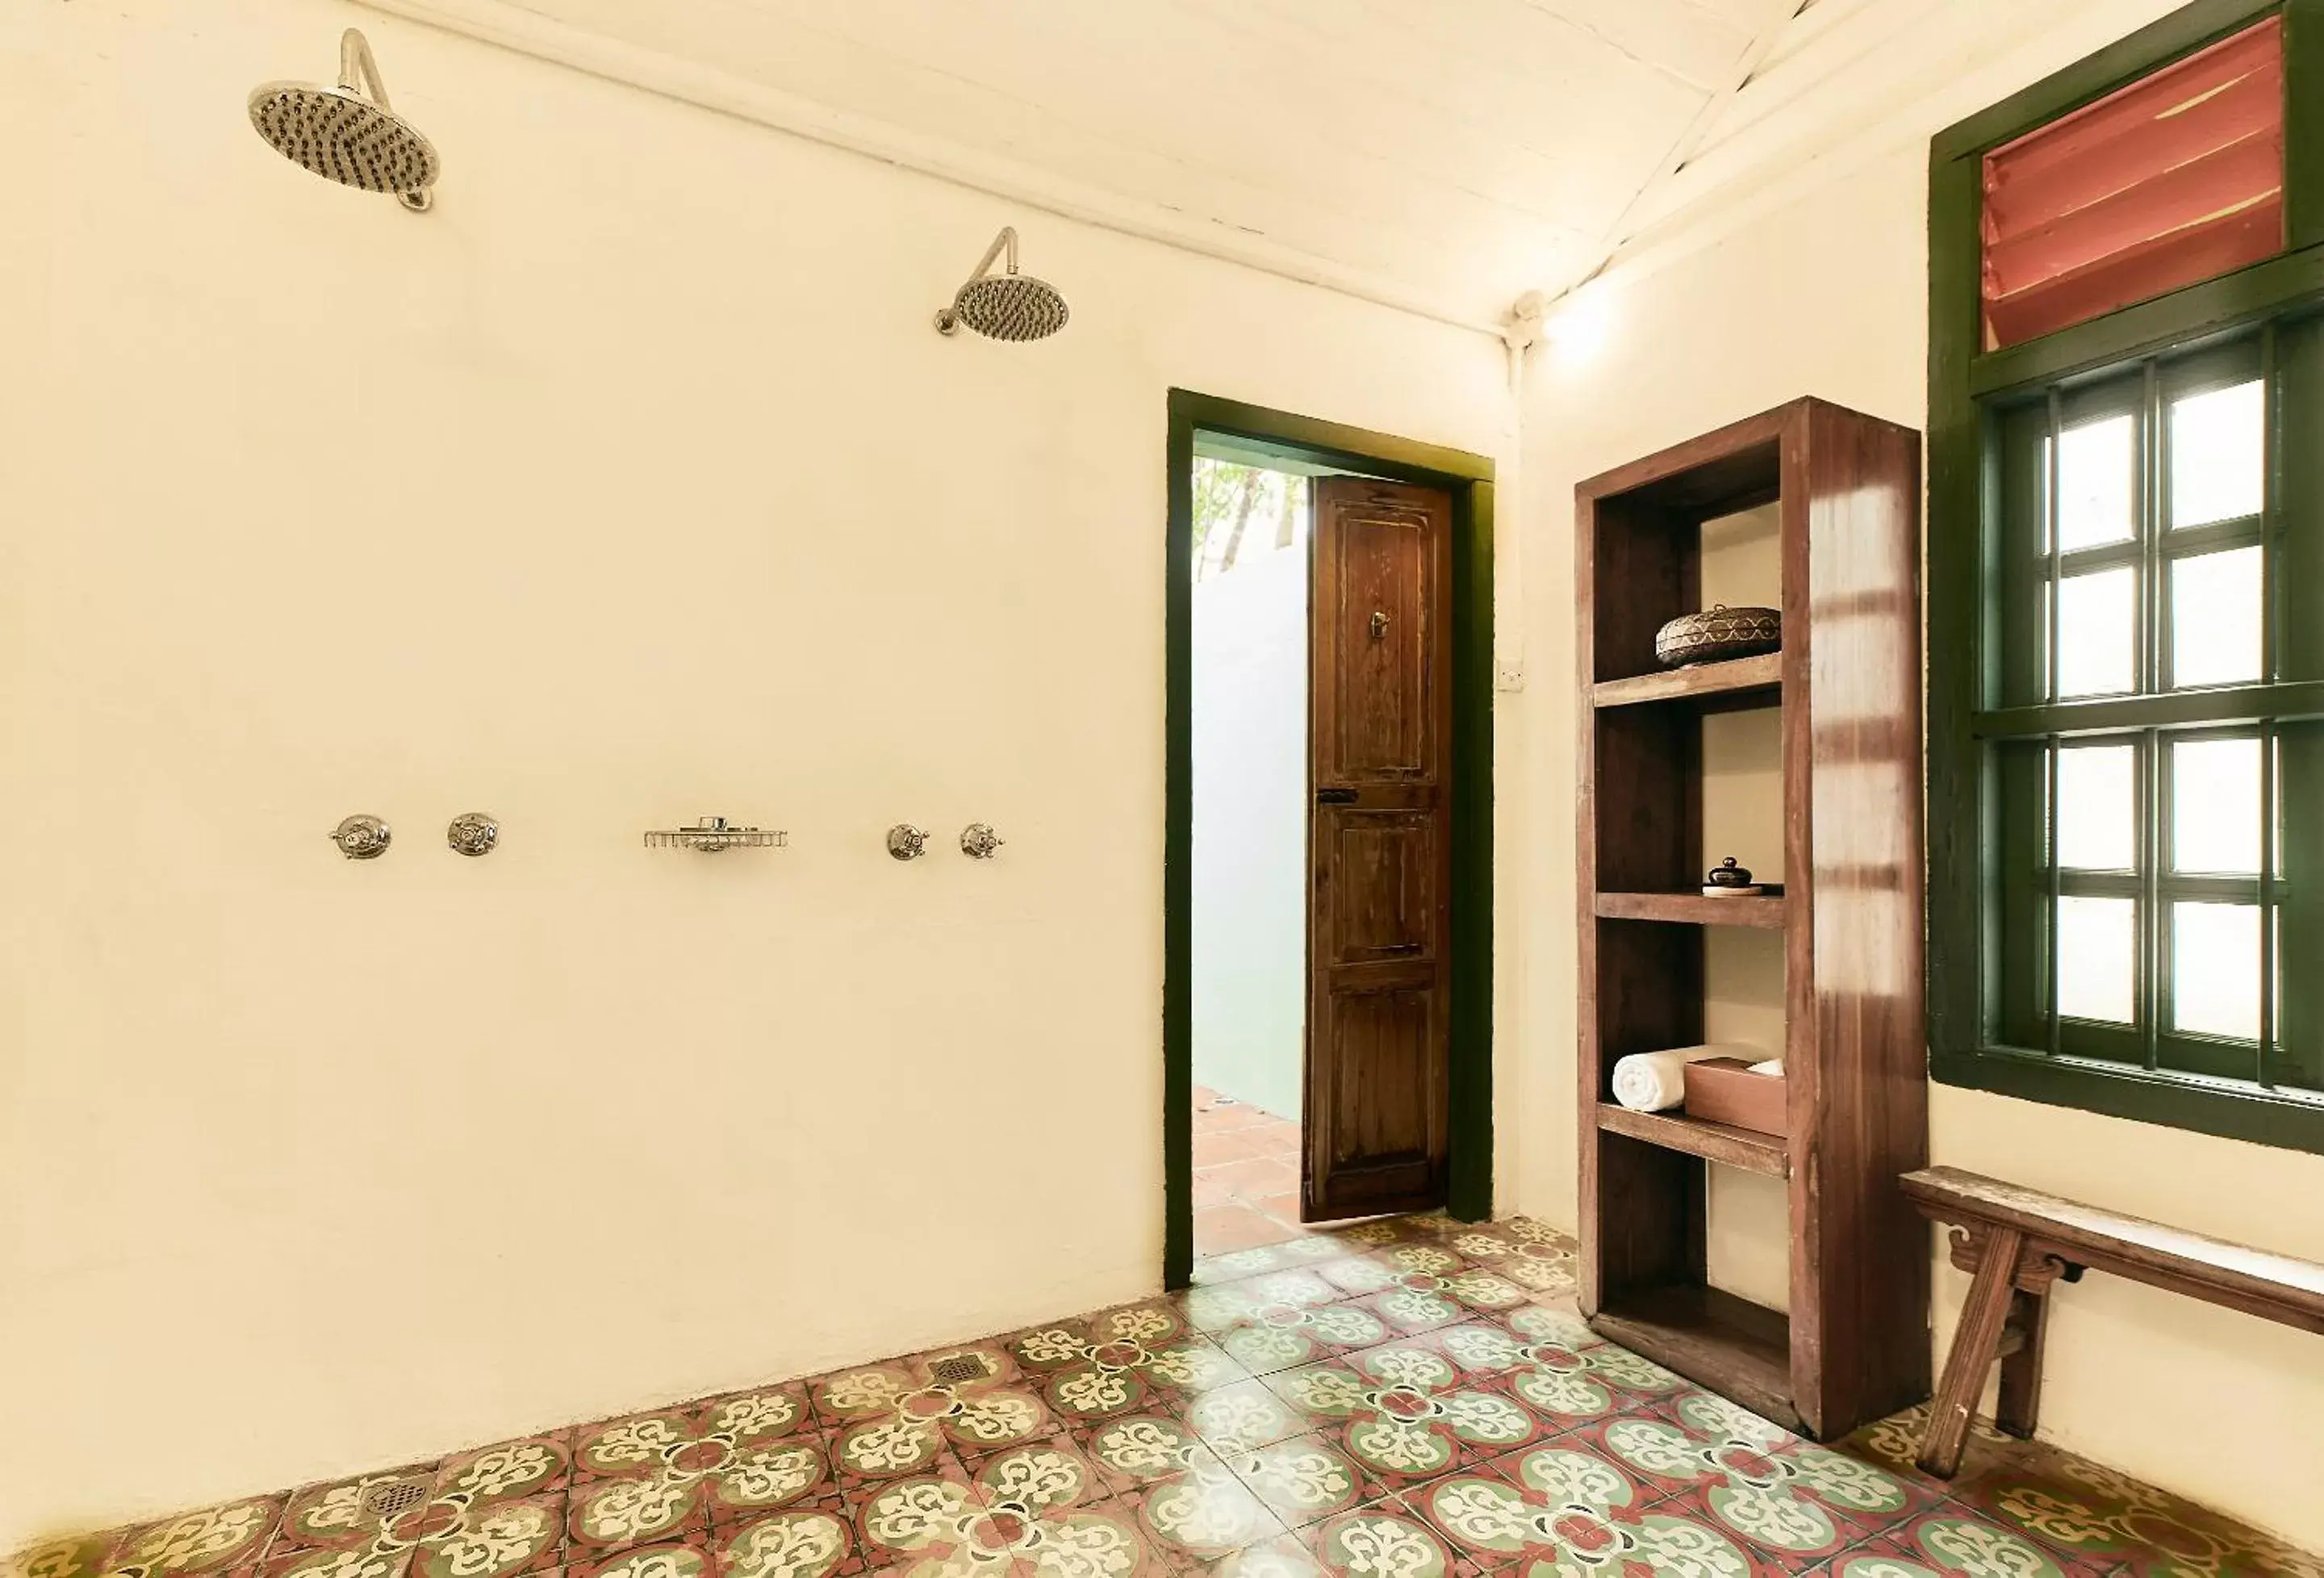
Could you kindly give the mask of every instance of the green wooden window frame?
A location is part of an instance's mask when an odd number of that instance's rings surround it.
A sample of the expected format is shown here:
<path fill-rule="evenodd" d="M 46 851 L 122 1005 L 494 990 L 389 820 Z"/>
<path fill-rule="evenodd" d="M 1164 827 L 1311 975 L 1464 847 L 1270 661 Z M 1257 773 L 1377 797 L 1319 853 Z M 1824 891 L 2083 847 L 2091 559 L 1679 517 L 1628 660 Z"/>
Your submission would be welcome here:
<path fill-rule="evenodd" d="M 1938 1081 L 2278 1146 L 2324 1152 L 2324 0 L 2201 0 L 1941 134 L 1931 146 L 1929 678 L 1930 1070 Z M 2284 20 L 2286 250 L 2266 261 L 2000 350 L 1983 350 L 1980 318 L 1982 161 L 1987 152 L 2274 14 Z M 2260 513 L 2190 529 L 2167 521 L 2170 403 L 2190 393 L 2257 380 L 2265 391 L 2265 496 Z M 2179 563 L 2198 554 L 2251 548 L 2263 558 L 2262 673 L 2250 683 L 2175 688 L 2170 587 Z M 2263 760 L 2260 872 L 2243 877 L 2178 873 L 2172 844 L 2174 752 L 2219 738 L 2256 741 Z M 2255 909 L 2264 989 L 2256 1038 L 2191 1033 L 2176 1029 L 2171 934 L 2181 904 L 2233 904 Z M 2134 437 L 2136 531 L 2122 541 L 2065 549 L 2053 531 L 2061 435 L 2082 422 L 2126 416 Z M 2128 569 L 2135 609 L 2134 683 L 2117 694 L 2073 696 L 2055 672 L 2058 590 L 2078 573 Z M 2128 1019 L 2058 1012 L 2060 900 L 2130 901 L 2137 964 Z M 2125 747 L 2135 794 L 2135 852 L 2110 870 L 2082 870 L 2055 856 L 2059 773 L 2089 762 L 2070 752 Z"/>

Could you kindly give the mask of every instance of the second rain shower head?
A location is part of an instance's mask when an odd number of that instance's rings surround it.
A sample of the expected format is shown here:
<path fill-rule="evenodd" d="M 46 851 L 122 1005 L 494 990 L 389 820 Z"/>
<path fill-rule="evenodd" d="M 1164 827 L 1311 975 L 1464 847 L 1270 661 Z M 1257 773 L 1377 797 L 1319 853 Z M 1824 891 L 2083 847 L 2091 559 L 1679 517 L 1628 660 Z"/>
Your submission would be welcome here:
<path fill-rule="evenodd" d="M 1070 315 L 1063 294 L 1048 282 L 1018 272 L 1018 236 L 1012 226 L 1002 228 L 972 276 L 957 291 L 952 304 L 936 315 L 936 327 L 945 335 L 954 334 L 962 324 L 983 336 L 1003 341 L 1020 342 L 1046 338 L 1064 328 Z M 1005 252 L 1005 272 L 996 275 L 989 272 Z"/>
<path fill-rule="evenodd" d="M 248 105 L 251 122 L 263 139 L 284 156 L 318 175 L 369 192 L 393 192 L 406 208 L 423 213 L 432 205 L 431 189 L 440 174 L 440 159 L 429 140 L 392 109 L 374 57 L 361 32 L 349 28 L 342 38 L 340 78 L 336 87 L 286 81 L 268 83 L 253 91 Z"/>

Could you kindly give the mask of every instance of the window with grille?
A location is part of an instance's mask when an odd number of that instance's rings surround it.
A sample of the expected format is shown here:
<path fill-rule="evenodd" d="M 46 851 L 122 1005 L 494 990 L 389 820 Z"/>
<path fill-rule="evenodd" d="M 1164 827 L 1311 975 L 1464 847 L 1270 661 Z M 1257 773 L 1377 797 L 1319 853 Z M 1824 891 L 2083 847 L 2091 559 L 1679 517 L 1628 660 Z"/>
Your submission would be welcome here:
<path fill-rule="evenodd" d="M 2317 606 L 2308 568 L 2284 536 L 2271 480 L 2282 465 L 2315 466 L 2324 449 L 2285 449 L 2282 355 L 2312 355 L 2313 328 L 2303 325 L 2260 332 L 2191 354 L 2148 357 L 2103 376 L 2041 389 L 1996 410 L 1997 501 L 1987 645 L 1997 658 L 1987 771 L 1997 838 L 1986 855 L 1997 905 L 1997 1029 L 2005 1044 L 2169 1073 L 2324 1091 L 2324 1064 L 2302 977 L 2288 1001 L 2285 955 L 2324 964 L 2324 935 L 2310 908 L 2324 889 L 2290 878 L 2313 867 L 2324 805 L 2315 726 L 2295 715 L 2310 698 L 2279 689 L 2286 646 L 2280 611 Z"/>
<path fill-rule="evenodd" d="M 1939 138 L 1932 151 L 1930 624 L 1932 1071 L 1939 1079 L 2278 1144 L 2324 1151 L 2324 108 L 2314 93 L 2324 52 L 2324 2 L 2208 0 Z"/>

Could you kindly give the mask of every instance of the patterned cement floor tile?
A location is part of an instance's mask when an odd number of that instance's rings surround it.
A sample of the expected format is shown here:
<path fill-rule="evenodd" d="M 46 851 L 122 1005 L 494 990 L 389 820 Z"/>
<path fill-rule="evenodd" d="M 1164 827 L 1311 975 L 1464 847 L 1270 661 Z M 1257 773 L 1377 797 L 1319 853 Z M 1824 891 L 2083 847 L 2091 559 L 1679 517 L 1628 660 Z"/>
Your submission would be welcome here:
<path fill-rule="evenodd" d="M 1454 1549 L 1487 1571 L 1505 1567 L 1532 1574 L 1683 1572 L 1727 1578 L 1755 1571 L 1752 1552 L 1731 1532 L 1596 1454 L 1554 1443 L 1499 1461 L 1485 1469 L 1440 1479 L 1404 1497 Z"/>
<path fill-rule="evenodd" d="M 857 1532 L 841 1513 L 826 1508 L 778 1512 L 720 1532 L 711 1546 L 713 1564 L 710 1578 L 844 1578 L 870 1569 L 869 1553 Z M 622 1574 L 621 1578 L 687 1578 L 691 1575 L 650 1571 Z"/>
<path fill-rule="evenodd" d="M 715 1567 L 712 1539 L 699 1534 L 689 1538 L 636 1546 L 600 1555 L 575 1558 L 563 1570 L 563 1578 L 713 1578 Z"/>
<path fill-rule="evenodd" d="M 565 1490 L 568 1486 L 573 1464 L 570 1432 L 559 1432 L 502 1443 L 452 1456 L 439 1463 L 433 1490 L 437 1497 L 465 1495 L 481 1502 Z"/>
<path fill-rule="evenodd" d="M 1240 1479 L 1221 1466 L 1206 1465 L 1177 1477 L 1129 1492 L 1111 1505 L 1122 1515 L 1135 1519 L 1150 1549 L 1175 1564 L 1211 1561 L 1286 1533 L 1285 1525 Z"/>
<path fill-rule="evenodd" d="M 1376 1315 L 1398 1335 L 1408 1335 L 1452 1325 L 1470 1319 L 1472 1310 L 1434 1287 L 1407 1287 L 1399 1286 L 1380 1293 L 1367 1295 L 1348 1302 Z M 1436 1280 L 1423 1274 L 1413 1274 L 1413 1280 Z"/>
<path fill-rule="evenodd" d="M 1376 1345 L 1391 1337 L 1390 1328 L 1375 1314 L 1341 1303 L 1313 1306 L 1284 1304 L 1262 1306 L 1213 1335 L 1219 1346 L 1252 1375 L 1268 1374 L 1342 1352 Z"/>
<path fill-rule="evenodd" d="M 2275 1552 L 2228 1519 L 2094 1463 L 2035 1444 L 1956 1479 L 1950 1500 L 1964 1509 L 2043 1547 L 2066 1562 L 2086 1561 L 2129 1574 L 2185 1574 L 2209 1578 L 2262 1573 L 2324 1574 L 2324 1563 Z"/>
<path fill-rule="evenodd" d="M 1328 1578 L 1466 1578 L 1487 1570 L 1447 1543 L 1425 1520 L 1401 1501 L 1390 1500 L 1326 1519 L 1302 1532 L 1301 1536 Z"/>
<path fill-rule="evenodd" d="M 1167 1568 L 1138 1527 L 1133 1510 L 1114 1502 L 1086 1504 L 1073 1499 L 1080 1488 L 1052 1480 L 1020 1487 L 1008 1498 L 987 1503 L 964 1485 L 941 1480 L 908 1480 L 882 1488 L 862 1507 L 858 1527 L 865 1555 L 875 1567 L 906 1567 L 925 1578 L 1056 1578 L 1102 1573 L 1112 1578 L 1135 1578 Z"/>
<path fill-rule="evenodd" d="M 2093 1463 L 1978 1429 L 1958 1480 L 1940 1482 L 1913 1468 L 1920 1416 L 1881 1421 L 1834 1449 L 1806 1443 L 1591 1333 L 1570 1297 L 1573 1245 L 1532 1223 L 1460 1225 L 1434 1218 L 1368 1223 L 1204 1261 L 1193 1289 L 1015 1333 L 626 1417 L 39 1546 L 0 1562 L 0 1578 L 847 1578 L 884 1573 L 920 1578 L 1643 1578 L 1810 1573 L 1849 1578 L 2095 1578 L 2099 1573 L 2324 1578 L 2324 1563 Z"/>
<path fill-rule="evenodd" d="M 344 1549 L 370 1545 L 391 1518 L 428 1500 L 438 1481 L 439 1465 L 431 1463 L 412 1464 L 349 1480 L 319 1483 L 304 1488 L 290 1495 L 267 1553 L 270 1568 L 288 1571 L 284 1558 L 307 1551 Z"/>
<path fill-rule="evenodd" d="M 696 1406 L 634 1416 L 577 1432 L 567 1526 L 570 1544 L 583 1559 L 594 1560 L 603 1552 L 686 1536 L 714 1525 L 724 1526 L 838 1494 L 829 1434 L 814 1427 L 804 1389 L 782 1386 L 734 1394 Z"/>
<path fill-rule="evenodd" d="M 1843 1552 L 1828 1565 L 1833 1578 L 2094 1578 L 2111 1570 L 2106 1566 L 2059 1560 L 2055 1554 L 1951 1506 L 1942 1506 L 1888 1533 Z"/>
<path fill-rule="evenodd" d="M 1485 1223 L 1457 1229 L 1447 1241 L 1447 1246 L 1462 1256 L 1470 1265 L 1490 1270 L 1537 1295 L 1572 1293 L 1578 1280 L 1578 1258 L 1570 1241 L 1535 1232 L 1520 1232 L 1511 1224 Z"/>
<path fill-rule="evenodd" d="M 1318 1431 L 1227 1457 L 1226 1465 L 1286 1527 L 1295 1530 L 1390 1496 L 1396 1488 L 1351 1456 L 1334 1433 Z"/>
<path fill-rule="evenodd" d="M 1192 1400 L 1182 1416 L 1211 1448 L 1224 1454 L 1250 1452 L 1314 1429 L 1319 1422 L 1317 1412 L 1302 1405 L 1295 1394 L 1276 1384 L 1280 1377 L 1255 1378 Z"/>
<path fill-rule="evenodd" d="M 174 1578 L 182 1574 L 222 1573 L 255 1563 L 276 1526 L 284 1502 L 279 1496 L 228 1503 L 147 1524 L 126 1532 L 112 1547 L 107 1564 L 113 1569 L 135 1568 L 143 1578 Z"/>
<path fill-rule="evenodd" d="M 1667 1406 L 1572 1433 L 1561 1439 L 1618 1464 L 1638 1480 L 1687 1503 L 1690 1514 L 1769 1560 L 1806 1567 L 1886 1530 L 1936 1500 L 1928 1490 L 1864 1461 L 1805 1442 L 1713 1394 L 1690 1389 Z"/>
<path fill-rule="evenodd" d="M 1288 1404 L 1331 1430 L 1350 1456 L 1367 1472 L 1391 1484 L 1411 1483 L 1489 1460 L 1543 1438 L 1551 1432 L 1542 1419 L 1492 1380 L 1465 1377 L 1448 1357 L 1422 1343 L 1398 1343 L 1268 1379 Z"/>
<path fill-rule="evenodd" d="M 1288 1534 L 1230 1555 L 1209 1566 L 1208 1571 L 1218 1578 L 1323 1578 L 1323 1569 L 1307 1546 L 1296 1534 Z"/>
<path fill-rule="evenodd" d="M 1201 1438 L 1194 1426 L 1181 1417 L 1163 1413 L 1148 1413 L 1100 1421 L 1074 1428 L 1071 1442 L 1098 1471 L 1116 1495 L 1216 1463 L 1216 1454 Z"/>

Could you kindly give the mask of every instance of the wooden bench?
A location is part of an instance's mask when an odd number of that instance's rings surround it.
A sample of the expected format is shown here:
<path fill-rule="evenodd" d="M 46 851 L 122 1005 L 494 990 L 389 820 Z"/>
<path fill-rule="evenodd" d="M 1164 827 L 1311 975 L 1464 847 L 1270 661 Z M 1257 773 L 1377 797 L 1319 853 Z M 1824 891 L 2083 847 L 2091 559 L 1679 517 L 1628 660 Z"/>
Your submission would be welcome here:
<path fill-rule="evenodd" d="M 1988 1367 L 1998 1357 L 2003 1364 L 1996 1423 L 2006 1433 L 2030 1439 L 2035 1432 L 2050 1288 L 2060 1278 L 2077 1282 L 2086 1269 L 2096 1269 L 2316 1333 L 2324 1333 L 2324 1265 L 2182 1231 L 1944 1166 L 1902 1175 L 1900 1186 L 1924 1217 L 1951 1226 L 1951 1260 L 1973 1276 L 1917 1460 L 1923 1471 L 1949 1480 L 1957 1471 Z"/>

